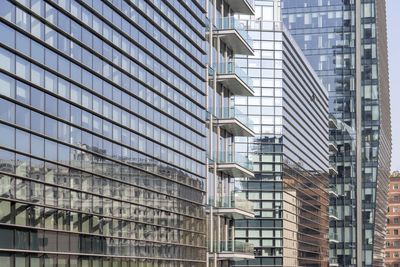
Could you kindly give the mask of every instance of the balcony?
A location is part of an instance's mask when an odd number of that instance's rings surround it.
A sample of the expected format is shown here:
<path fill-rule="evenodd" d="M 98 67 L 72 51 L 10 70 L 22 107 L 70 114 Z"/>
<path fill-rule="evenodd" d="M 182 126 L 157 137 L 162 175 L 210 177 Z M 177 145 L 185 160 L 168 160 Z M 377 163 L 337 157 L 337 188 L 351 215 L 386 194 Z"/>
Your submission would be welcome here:
<path fill-rule="evenodd" d="M 234 260 L 254 259 L 254 246 L 251 244 L 246 242 L 236 241 L 222 241 L 218 242 L 213 242 L 213 247 L 211 247 L 211 243 L 209 243 L 209 250 L 215 252 L 213 253 L 217 253 L 217 256 L 219 260 Z"/>
<path fill-rule="evenodd" d="M 250 129 L 251 122 L 246 114 L 241 113 L 241 112 L 233 107 L 228 107 L 226 108 L 222 108 L 217 116 L 216 122 L 219 127 L 231 133 L 235 136 L 241 136 L 252 137 L 256 134 Z"/>
<path fill-rule="evenodd" d="M 336 188 L 334 186 L 330 186 L 329 189 L 329 195 L 334 197 L 337 198 L 338 196 L 338 194 Z"/>
<path fill-rule="evenodd" d="M 328 170 L 330 175 L 337 175 L 338 173 L 338 171 L 337 171 L 335 166 L 331 165 L 330 165 Z"/>
<path fill-rule="evenodd" d="M 254 0 L 225 0 L 225 1 L 232 9 L 235 13 L 237 13 L 249 15 L 255 15 Z"/>
<path fill-rule="evenodd" d="M 332 116 L 329 116 L 329 125 L 328 123 L 329 128 L 334 129 L 338 129 L 338 126 L 336 118 Z"/>
<path fill-rule="evenodd" d="M 252 172 L 253 168 L 252 162 L 246 157 L 242 155 L 237 153 L 227 152 L 220 152 L 217 159 L 215 159 L 217 163 L 217 170 L 224 173 L 236 178 L 243 177 L 254 177 L 254 173 Z"/>
<path fill-rule="evenodd" d="M 329 266 L 336 267 L 338 267 L 339 266 L 337 258 L 330 258 L 329 261 Z"/>
<path fill-rule="evenodd" d="M 336 233 L 329 233 L 329 242 L 332 243 L 339 243 L 338 238 Z"/>
<path fill-rule="evenodd" d="M 247 96 L 254 96 L 253 84 L 251 79 L 244 70 L 234 64 L 234 62 L 227 62 L 214 66 L 214 70 L 213 73 L 216 73 L 217 84 L 218 82 L 230 90 L 234 95 Z"/>
<path fill-rule="evenodd" d="M 238 20 L 231 16 L 232 17 L 224 17 L 218 20 L 216 27 L 213 32 L 214 36 L 217 37 L 229 47 L 230 47 L 234 54 L 247 55 L 254 55 L 253 45 L 253 41 L 250 37 L 243 23 L 240 23 Z M 239 0 L 232 0 L 236 2 L 242 2 Z"/>
<path fill-rule="evenodd" d="M 235 196 L 234 194 L 231 196 L 227 196 L 220 199 L 210 199 L 210 204 L 214 206 L 215 213 L 231 218 L 236 219 L 247 219 L 254 218 L 253 203 L 243 197 Z"/>
<path fill-rule="evenodd" d="M 334 153 L 338 152 L 338 149 L 335 141 L 329 141 L 329 151 Z"/>
<path fill-rule="evenodd" d="M 336 209 L 333 207 L 329 207 L 329 216 L 330 220 L 338 220 L 338 217 Z"/>

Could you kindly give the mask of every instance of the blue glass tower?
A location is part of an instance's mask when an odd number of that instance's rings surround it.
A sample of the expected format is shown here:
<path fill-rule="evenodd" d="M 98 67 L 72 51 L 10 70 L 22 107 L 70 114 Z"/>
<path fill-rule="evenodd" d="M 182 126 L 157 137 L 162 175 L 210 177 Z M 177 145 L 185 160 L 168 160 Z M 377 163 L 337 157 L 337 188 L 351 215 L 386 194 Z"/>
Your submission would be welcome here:
<path fill-rule="evenodd" d="M 330 112 L 336 123 L 331 123 L 330 140 L 338 149 L 331 152 L 330 163 L 338 171 L 332 173 L 330 180 L 331 188 L 338 193 L 332 196 L 330 202 L 332 212 L 338 216 L 330 221 L 330 233 L 337 237 L 331 240 L 330 248 L 331 266 L 383 266 L 383 253 L 385 232 L 386 194 L 390 169 L 391 147 L 391 136 L 387 52 L 385 1 L 377 0 L 357 0 L 353 1 L 331 0 L 283 0 L 283 18 L 287 26 L 313 66 L 322 81 L 329 91 L 329 104 Z"/>

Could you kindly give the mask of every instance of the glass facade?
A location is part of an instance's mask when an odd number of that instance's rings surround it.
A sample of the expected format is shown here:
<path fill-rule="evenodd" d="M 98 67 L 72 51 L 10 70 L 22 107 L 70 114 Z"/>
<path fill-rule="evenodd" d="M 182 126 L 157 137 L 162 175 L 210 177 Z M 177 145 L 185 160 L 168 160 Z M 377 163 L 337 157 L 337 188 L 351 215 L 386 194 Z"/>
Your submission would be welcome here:
<path fill-rule="evenodd" d="M 327 91 L 319 82 L 318 78 L 286 29 L 282 26 L 280 1 L 273 0 L 255 1 L 256 9 L 255 16 L 250 17 L 240 15 L 239 19 L 245 24 L 249 35 L 253 40 L 256 56 L 235 56 L 236 64 L 247 72 L 253 81 L 254 96 L 245 97 L 235 96 L 235 108 L 244 114 L 248 114 L 255 137 L 235 137 L 235 152 L 247 155 L 253 163 L 254 177 L 235 179 L 235 186 L 241 188 L 253 205 L 255 214 L 254 218 L 243 220 L 235 220 L 235 239 L 253 244 L 255 248 L 255 259 L 234 262 L 234 266 L 328 266 L 328 173 L 328 102 Z"/>
<path fill-rule="evenodd" d="M 330 222 L 330 232 L 338 237 L 336 241 L 330 243 L 330 256 L 335 266 L 382 266 L 385 230 L 386 193 L 390 168 L 391 143 L 389 94 L 387 68 L 387 50 L 385 1 L 363 0 L 348 1 L 336 0 L 309 0 L 299 1 L 283 0 L 283 19 L 296 40 L 329 91 L 329 108 L 331 114 L 337 122 L 338 128 L 334 127 L 330 129 L 330 139 L 338 148 L 332 152 L 330 159 L 331 165 L 338 170 L 332 173 L 329 183 L 338 194 L 330 199 L 331 209 L 338 217 Z"/>
<path fill-rule="evenodd" d="M 205 1 L 126 1 L 24 0 L 20 1 L 3 1 L 0 13 L 0 234 L 0 265 L 24 267 L 77 266 L 85 267 L 172 266 L 204 266 L 206 257 L 206 230 L 204 204 L 205 188 L 206 129 L 205 124 L 206 80 Z"/>

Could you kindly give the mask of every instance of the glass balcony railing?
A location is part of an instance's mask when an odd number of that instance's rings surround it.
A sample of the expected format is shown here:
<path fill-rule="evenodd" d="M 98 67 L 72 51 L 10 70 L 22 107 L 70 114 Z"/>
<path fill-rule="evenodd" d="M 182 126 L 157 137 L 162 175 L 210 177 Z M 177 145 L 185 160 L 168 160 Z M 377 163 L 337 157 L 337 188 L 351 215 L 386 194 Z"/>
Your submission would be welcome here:
<path fill-rule="evenodd" d="M 329 207 L 329 213 L 332 217 L 333 216 L 337 218 L 337 212 L 335 208 L 333 207 Z"/>
<path fill-rule="evenodd" d="M 332 265 L 337 266 L 338 265 L 338 261 L 337 258 L 332 258 L 332 256 L 329 260 L 330 265 Z"/>
<path fill-rule="evenodd" d="M 332 128 L 337 128 L 338 122 L 337 124 L 337 120 L 334 116 L 330 114 L 329 117 L 329 127 Z"/>
<path fill-rule="evenodd" d="M 229 107 L 217 108 L 215 112 L 213 107 L 210 107 L 206 112 L 206 117 L 209 118 L 209 116 L 213 116 L 217 119 L 235 119 L 239 120 L 242 124 L 244 124 L 248 127 L 254 123 L 249 117 L 248 115 L 241 112 L 241 111 L 234 107 Z"/>
<path fill-rule="evenodd" d="M 246 157 L 241 154 L 237 153 L 225 152 L 220 152 L 218 156 L 218 163 L 234 163 L 239 165 L 242 167 L 247 169 L 251 171 L 253 170 L 253 163 Z"/>
<path fill-rule="evenodd" d="M 338 241 L 338 237 L 337 233 L 329 233 L 329 240 L 334 241 Z"/>
<path fill-rule="evenodd" d="M 243 69 L 238 66 L 233 62 L 225 62 L 223 63 L 217 64 L 212 68 L 220 75 L 235 75 L 243 82 L 252 89 L 253 89 L 253 81 L 247 74 Z"/>
<path fill-rule="evenodd" d="M 246 242 L 236 241 L 223 241 L 217 242 L 213 242 L 213 251 L 218 253 L 225 252 L 250 254 L 254 254 L 254 245 Z M 211 243 L 209 243 L 209 249 L 211 249 Z"/>
<path fill-rule="evenodd" d="M 246 126 L 246 127 L 251 129 L 251 125 L 253 124 L 253 121 L 249 119 L 248 115 L 245 114 L 241 112 L 233 107 L 226 107 L 221 109 L 221 119 L 236 119 Z"/>
<path fill-rule="evenodd" d="M 249 34 L 248 35 L 247 30 L 244 23 L 242 23 L 234 17 L 230 16 L 231 17 L 222 17 L 219 21 L 216 26 L 217 30 L 236 30 L 236 31 L 246 42 L 250 47 L 253 47 L 253 41 Z"/>
<path fill-rule="evenodd" d="M 337 175 L 338 173 L 336 168 L 336 164 L 332 162 L 330 162 L 329 169 L 329 174 L 333 175 Z"/>
<path fill-rule="evenodd" d="M 214 199 L 210 199 L 210 204 L 216 203 L 216 207 L 219 208 L 224 208 L 239 209 L 248 212 L 252 213 L 253 211 L 253 206 L 252 202 L 242 197 L 228 196 L 226 196 L 221 198 L 214 201 Z"/>
<path fill-rule="evenodd" d="M 328 190 L 330 194 L 337 196 L 338 194 L 337 190 L 335 186 L 330 186 Z"/>

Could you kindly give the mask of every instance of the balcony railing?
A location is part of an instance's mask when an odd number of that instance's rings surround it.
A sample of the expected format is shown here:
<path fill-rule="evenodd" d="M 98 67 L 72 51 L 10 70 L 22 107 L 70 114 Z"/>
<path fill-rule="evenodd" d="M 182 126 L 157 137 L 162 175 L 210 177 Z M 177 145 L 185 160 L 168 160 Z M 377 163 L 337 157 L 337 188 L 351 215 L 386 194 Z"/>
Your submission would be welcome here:
<path fill-rule="evenodd" d="M 329 151 L 331 152 L 335 152 L 335 154 L 338 150 L 337 146 L 337 142 L 334 140 L 330 140 L 329 143 Z"/>
<path fill-rule="evenodd" d="M 209 203 L 216 203 L 217 208 L 232 209 L 238 209 L 251 213 L 253 212 L 253 206 L 252 202 L 244 198 L 240 197 L 230 196 L 226 196 L 216 200 L 215 202 L 212 198 Z"/>
<path fill-rule="evenodd" d="M 332 162 L 330 162 L 329 168 L 328 170 L 330 175 L 337 175 L 338 173 L 337 169 L 336 168 L 336 164 L 335 164 Z"/>
<path fill-rule="evenodd" d="M 337 233 L 329 233 L 329 241 L 332 242 L 337 243 L 338 241 L 338 237 Z"/>
<path fill-rule="evenodd" d="M 337 213 L 336 208 L 332 207 L 329 207 L 329 213 L 330 217 L 337 218 L 338 218 L 338 217 Z"/>
<path fill-rule="evenodd" d="M 329 260 L 330 266 L 339 266 L 338 263 L 338 262 L 337 258 L 335 258 L 331 257 Z"/>
<path fill-rule="evenodd" d="M 220 152 L 218 156 L 218 163 L 225 164 L 223 163 L 230 164 L 237 164 L 244 168 L 245 168 L 251 171 L 253 170 L 253 163 L 246 157 L 238 153 L 224 152 Z"/>
<path fill-rule="evenodd" d="M 254 254 L 254 245 L 246 242 L 236 241 L 221 241 L 219 242 L 213 242 L 213 251 L 218 253 L 225 252 L 237 253 L 250 254 Z M 210 248 L 210 244 L 209 242 L 209 246 Z"/>
<path fill-rule="evenodd" d="M 248 115 L 245 114 L 241 112 L 233 107 L 224 107 L 226 108 L 221 108 L 221 119 L 236 119 L 238 120 L 243 124 L 250 128 L 250 126 L 253 122 L 249 119 Z"/>
<path fill-rule="evenodd" d="M 329 194 L 335 197 L 338 197 L 338 193 L 336 187 L 334 186 L 330 186 L 328 190 Z"/>
<path fill-rule="evenodd" d="M 250 47 L 253 47 L 253 41 L 249 34 L 247 32 L 245 25 L 235 18 L 236 17 L 231 16 L 229 17 L 222 17 L 217 23 L 217 29 L 220 30 L 235 30 L 245 41 Z"/>
<path fill-rule="evenodd" d="M 253 81 L 247 74 L 243 69 L 238 66 L 233 62 L 224 62 L 214 66 L 214 70 L 217 70 L 218 75 L 235 75 L 243 82 L 253 90 Z"/>
<path fill-rule="evenodd" d="M 215 111 L 211 106 L 206 112 L 206 120 L 207 118 L 208 120 L 212 113 L 213 115 L 216 119 L 234 119 L 238 121 L 242 124 L 249 129 L 251 129 L 251 125 L 255 124 L 254 123 L 249 117 L 248 115 L 243 113 L 236 108 L 234 107 L 227 107 L 219 108 Z"/>
<path fill-rule="evenodd" d="M 337 120 L 333 115 L 329 115 L 329 128 L 333 129 L 337 129 L 338 128 L 338 124 Z"/>

